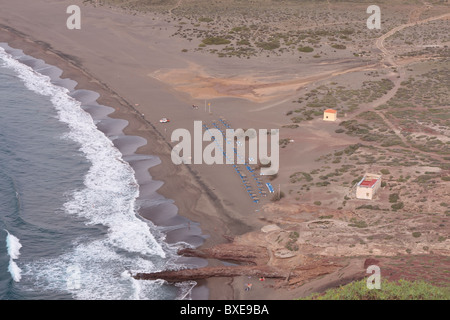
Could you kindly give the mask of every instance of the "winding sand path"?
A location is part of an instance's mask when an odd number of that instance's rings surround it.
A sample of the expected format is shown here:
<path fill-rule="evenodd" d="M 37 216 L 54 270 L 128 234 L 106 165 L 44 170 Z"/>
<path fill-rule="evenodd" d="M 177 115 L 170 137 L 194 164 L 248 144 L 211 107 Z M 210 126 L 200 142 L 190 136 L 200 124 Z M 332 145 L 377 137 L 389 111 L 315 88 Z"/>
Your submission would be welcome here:
<path fill-rule="evenodd" d="M 399 77 L 394 81 L 394 88 L 385 95 L 371 104 L 370 109 L 376 112 L 407 146 L 407 141 L 400 132 L 385 116 L 381 111 L 374 109 L 390 100 L 396 93 L 400 87 L 400 85 L 404 78 L 404 72 L 394 59 L 395 52 L 392 52 L 387 49 L 384 44 L 386 39 L 398 32 L 406 28 L 436 20 L 450 18 L 450 13 L 428 18 L 423 20 L 419 20 L 421 14 L 433 6 L 425 1 L 422 7 L 412 10 L 410 14 L 408 23 L 395 27 L 375 40 L 375 46 L 382 52 L 386 67 L 390 65 L 390 66 L 399 68 Z M 374 67 L 376 65 L 372 65 L 342 70 L 335 70 L 327 72 L 327 73 L 293 81 L 291 83 L 297 82 L 300 87 L 336 76 L 351 72 L 356 72 L 366 70 Z M 295 93 L 282 100 L 268 104 L 262 107 L 251 110 L 248 112 L 255 112 L 270 109 L 291 100 L 293 96 L 297 95 L 297 91 Z M 328 25 L 336 24 L 337 23 L 332 23 Z"/>
<path fill-rule="evenodd" d="M 450 18 L 450 12 L 442 15 L 431 17 L 423 20 L 411 22 L 398 26 L 392 29 L 378 38 L 376 40 L 375 44 L 377 48 L 381 51 L 386 61 L 392 66 L 397 67 L 398 65 L 393 58 L 394 54 L 387 49 L 384 44 L 385 40 L 396 33 L 406 28 L 426 23 L 437 20 L 443 19 Z M 411 15 L 410 18 L 411 21 Z"/>
<path fill-rule="evenodd" d="M 176 4 L 175 6 L 170 9 L 169 10 L 169 14 L 173 15 L 173 10 L 174 10 L 179 7 L 181 6 L 183 0 L 179 0 Z"/>
<path fill-rule="evenodd" d="M 382 51 L 385 61 L 389 63 L 393 67 L 397 67 L 399 76 L 394 81 L 394 87 L 384 96 L 370 104 L 369 110 L 371 110 L 381 117 L 386 124 L 401 140 L 406 146 L 410 146 L 410 144 L 406 138 L 402 135 L 400 130 L 389 120 L 381 110 L 376 110 L 377 107 L 386 103 L 393 97 L 394 97 L 400 87 L 405 76 L 404 67 L 397 64 L 394 58 L 395 52 L 389 51 L 384 44 L 385 40 L 397 32 L 409 27 L 437 20 L 450 18 L 450 13 L 428 18 L 423 20 L 418 20 L 423 12 L 431 7 L 433 7 L 424 1 L 424 6 L 411 11 L 408 23 L 398 26 L 392 29 L 378 38 L 375 43 L 378 49 Z M 418 150 L 419 152 L 428 154 L 429 156 L 430 153 Z"/>

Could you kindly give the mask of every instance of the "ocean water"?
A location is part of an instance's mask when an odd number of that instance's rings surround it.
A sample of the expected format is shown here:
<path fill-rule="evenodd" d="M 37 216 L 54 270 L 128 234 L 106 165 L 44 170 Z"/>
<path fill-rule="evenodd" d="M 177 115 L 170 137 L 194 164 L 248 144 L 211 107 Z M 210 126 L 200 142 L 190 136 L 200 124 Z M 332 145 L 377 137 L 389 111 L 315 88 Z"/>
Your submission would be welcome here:
<path fill-rule="evenodd" d="M 163 230 L 137 215 L 137 203 L 139 196 L 139 187 L 133 169 L 107 136 L 97 129 L 95 122 L 68 90 L 57 85 L 47 76 L 48 66 L 39 67 L 39 63 L 35 61 L 33 69 L 21 62 L 21 56 L 12 56 L 0 46 L 0 300 L 13 299 L 172 299 L 189 298 L 191 290 L 195 283 L 184 283 L 177 286 L 169 285 L 161 281 L 136 281 L 129 273 L 158 271 L 169 268 L 179 268 L 180 264 L 176 255 L 177 244 L 166 244 Z"/>

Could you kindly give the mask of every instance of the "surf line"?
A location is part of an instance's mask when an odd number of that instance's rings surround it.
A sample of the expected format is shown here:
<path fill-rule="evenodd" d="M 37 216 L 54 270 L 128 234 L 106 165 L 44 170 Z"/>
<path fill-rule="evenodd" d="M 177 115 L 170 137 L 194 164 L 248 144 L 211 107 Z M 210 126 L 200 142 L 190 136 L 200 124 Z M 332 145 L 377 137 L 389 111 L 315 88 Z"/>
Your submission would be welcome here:
<path fill-rule="evenodd" d="M 19 282 L 21 279 L 21 273 L 22 271 L 18 266 L 14 260 L 18 259 L 20 255 L 20 250 L 22 246 L 19 239 L 10 233 L 8 230 L 4 229 L 5 230 L 7 234 L 6 241 L 7 251 L 10 258 L 8 269 L 12 277 L 15 282 Z"/>

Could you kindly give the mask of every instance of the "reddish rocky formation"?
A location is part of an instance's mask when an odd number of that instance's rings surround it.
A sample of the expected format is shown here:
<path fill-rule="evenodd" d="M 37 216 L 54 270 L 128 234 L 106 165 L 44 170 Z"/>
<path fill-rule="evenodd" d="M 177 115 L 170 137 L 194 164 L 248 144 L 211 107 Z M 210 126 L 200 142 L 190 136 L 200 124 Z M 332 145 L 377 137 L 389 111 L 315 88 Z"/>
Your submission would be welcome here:
<path fill-rule="evenodd" d="M 276 268 L 266 265 L 269 258 L 266 247 L 248 246 L 228 243 L 218 245 L 211 248 L 197 249 L 188 248 L 179 250 L 178 254 L 191 257 L 198 257 L 206 259 L 216 259 L 243 263 L 243 265 L 235 266 L 224 266 L 206 267 L 194 269 L 187 269 L 157 272 L 158 273 L 139 273 L 133 276 L 137 279 L 148 280 L 162 279 L 171 282 L 178 282 L 203 279 L 214 277 L 254 276 L 272 278 L 286 278 L 289 273 L 279 268 Z"/>
<path fill-rule="evenodd" d="M 268 263 L 267 262 L 269 258 L 268 254 L 267 249 L 263 247 L 239 245 L 235 244 L 226 244 L 217 245 L 211 248 L 199 249 L 192 249 L 188 248 L 179 250 L 177 254 L 190 257 L 209 258 L 229 261 L 240 262 L 246 264 L 251 264 L 256 265 Z"/>
<path fill-rule="evenodd" d="M 213 277 L 223 277 L 246 276 L 251 276 L 271 278 L 288 278 L 289 273 L 281 269 L 268 266 L 250 266 L 228 266 L 208 267 L 193 269 L 186 269 L 170 271 L 165 271 L 153 273 L 139 273 L 133 276 L 136 280 L 151 280 L 162 279 L 171 282 L 181 282 L 185 281 L 205 279 Z"/>

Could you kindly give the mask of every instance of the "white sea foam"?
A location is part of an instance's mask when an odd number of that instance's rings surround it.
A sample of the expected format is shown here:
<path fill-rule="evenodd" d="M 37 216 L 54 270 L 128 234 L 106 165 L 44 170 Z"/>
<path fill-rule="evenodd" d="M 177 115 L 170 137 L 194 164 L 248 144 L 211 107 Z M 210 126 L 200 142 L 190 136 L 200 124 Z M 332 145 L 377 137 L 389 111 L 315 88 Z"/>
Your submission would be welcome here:
<path fill-rule="evenodd" d="M 13 235 L 8 232 L 8 230 L 4 230 L 7 232 L 6 243 L 8 255 L 9 255 L 11 259 L 18 259 L 20 255 L 20 249 L 22 248 L 22 244 L 21 244 L 19 239 Z"/>
<path fill-rule="evenodd" d="M 24 269 L 24 275 L 36 280 L 36 286 L 55 291 L 66 290 L 76 299 L 85 300 L 123 300 L 156 299 L 160 298 L 158 290 L 161 285 L 154 281 L 137 281 L 129 275 L 138 272 L 160 270 L 157 266 L 148 259 L 133 255 L 128 256 L 117 252 L 110 247 L 106 240 L 96 240 L 89 243 L 77 245 L 74 250 L 56 258 L 37 261 L 26 265 Z"/>
<path fill-rule="evenodd" d="M 17 266 L 16 262 L 12 259 L 10 259 L 8 270 L 10 273 L 12 277 L 15 282 L 20 282 L 21 278 L 21 274 L 22 270 Z"/>
<path fill-rule="evenodd" d="M 14 260 L 19 258 L 20 254 L 20 249 L 22 248 L 22 244 L 21 244 L 19 239 L 13 235 L 9 233 L 9 231 L 5 229 L 7 233 L 6 241 L 7 251 L 10 258 L 8 269 L 12 277 L 15 282 L 19 282 L 21 279 L 21 273 L 22 271 L 18 266 Z"/>
<path fill-rule="evenodd" d="M 121 274 L 122 278 L 129 280 L 131 282 L 133 290 L 133 294 L 132 296 L 133 300 L 140 300 L 141 296 L 142 288 L 140 282 L 132 277 L 132 275 L 127 271 L 126 271 Z"/>
<path fill-rule="evenodd" d="M 136 215 L 136 200 L 139 194 L 139 189 L 133 170 L 129 164 L 122 159 L 122 154 L 104 134 L 97 129 L 91 116 L 81 108 L 80 102 L 69 96 L 67 89 L 52 84 L 49 77 L 41 75 L 29 67 L 18 62 L 0 47 L 0 62 L 3 61 L 3 66 L 14 70 L 27 88 L 50 99 L 58 113 L 59 120 L 67 124 L 70 130 L 67 136 L 74 141 L 78 142 L 81 150 L 92 165 L 84 179 L 85 188 L 76 191 L 68 202 L 64 206 L 67 213 L 86 218 L 88 224 L 100 224 L 107 227 L 108 233 L 103 239 L 76 245 L 73 250 L 55 259 L 47 259 L 27 264 L 24 268 L 24 274 L 35 278 L 38 283 L 46 288 L 57 290 L 66 289 L 77 299 L 118 299 L 161 298 L 154 295 L 161 283 L 152 281 L 139 282 L 132 278 L 123 280 L 120 276 L 125 269 L 132 272 L 155 271 L 169 263 L 166 251 L 173 251 L 161 242 L 163 238 L 151 224 L 144 221 Z M 79 279 L 71 278 L 70 281 L 80 281 L 79 285 L 66 287 L 67 281 L 76 274 L 67 275 L 67 270 L 73 266 L 79 269 Z M 14 262 L 10 268 L 16 271 L 20 270 Z M 158 266 L 154 265 L 155 257 L 158 262 Z M 20 280 L 20 272 L 15 275 Z"/>
<path fill-rule="evenodd" d="M 180 300 L 190 300 L 191 298 L 192 290 L 197 284 L 197 282 L 193 281 L 184 281 L 186 282 L 178 283 L 176 285 L 180 290 L 179 296 L 175 299 Z"/>

